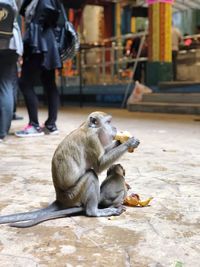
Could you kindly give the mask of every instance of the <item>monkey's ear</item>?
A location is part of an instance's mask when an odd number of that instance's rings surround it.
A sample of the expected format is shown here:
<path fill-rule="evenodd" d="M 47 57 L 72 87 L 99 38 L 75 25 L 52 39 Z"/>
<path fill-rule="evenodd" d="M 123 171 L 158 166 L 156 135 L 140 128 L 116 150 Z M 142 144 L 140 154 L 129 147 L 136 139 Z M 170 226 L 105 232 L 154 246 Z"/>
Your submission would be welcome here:
<path fill-rule="evenodd" d="M 89 120 L 89 127 L 96 128 L 98 125 L 98 119 L 94 117 L 90 117 Z"/>

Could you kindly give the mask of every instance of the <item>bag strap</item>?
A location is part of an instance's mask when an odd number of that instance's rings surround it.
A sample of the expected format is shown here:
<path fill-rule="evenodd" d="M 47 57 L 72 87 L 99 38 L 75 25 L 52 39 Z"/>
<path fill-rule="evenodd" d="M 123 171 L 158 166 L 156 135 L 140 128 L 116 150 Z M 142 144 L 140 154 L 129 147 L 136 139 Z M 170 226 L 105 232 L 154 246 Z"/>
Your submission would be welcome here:
<path fill-rule="evenodd" d="M 68 22 L 68 20 L 65 9 L 63 3 L 61 3 L 61 10 L 63 14 L 64 21 L 67 22 Z"/>

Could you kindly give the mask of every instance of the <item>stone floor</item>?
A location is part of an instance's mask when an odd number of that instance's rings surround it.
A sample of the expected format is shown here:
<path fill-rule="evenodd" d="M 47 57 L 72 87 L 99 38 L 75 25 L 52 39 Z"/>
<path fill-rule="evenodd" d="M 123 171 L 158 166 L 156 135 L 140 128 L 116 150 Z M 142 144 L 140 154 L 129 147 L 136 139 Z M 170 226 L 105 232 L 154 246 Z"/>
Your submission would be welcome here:
<path fill-rule="evenodd" d="M 150 207 L 138 208 L 128 207 L 125 213 L 118 217 L 104 218 L 91 218 L 78 216 L 45 222 L 32 228 L 24 229 L 12 228 L 6 225 L 0 225 L 0 267 L 7 267 L 109 267 L 198 267 L 200 260 L 200 197 L 199 193 L 200 183 L 200 126 L 199 117 L 194 116 L 136 113 L 118 109 L 104 109 L 113 115 L 113 121 L 119 129 L 131 131 L 142 142 L 134 154 L 127 153 L 119 161 L 126 168 L 126 180 L 132 187 L 131 191 L 140 194 L 141 198 L 145 199 L 151 196 L 154 197 Z M 10 213 L 26 211 L 45 206 L 55 198 L 54 189 L 52 185 L 50 168 L 51 159 L 55 149 L 65 135 L 78 126 L 94 108 L 67 108 L 59 111 L 58 126 L 61 134 L 57 136 L 45 136 L 34 138 L 21 139 L 10 135 L 4 143 L 0 145 L 0 211 L 1 215 Z M 17 112 L 26 118 L 22 121 L 16 121 L 12 123 L 11 133 L 21 128 L 27 121 L 27 115 L 25 110 L 21 108 Z M 41 109 L 40 118 L 42 123 L 45 119 L 46 111 Z M 101 182 L 105 175 L 105 171 L 100 177 Z"/>

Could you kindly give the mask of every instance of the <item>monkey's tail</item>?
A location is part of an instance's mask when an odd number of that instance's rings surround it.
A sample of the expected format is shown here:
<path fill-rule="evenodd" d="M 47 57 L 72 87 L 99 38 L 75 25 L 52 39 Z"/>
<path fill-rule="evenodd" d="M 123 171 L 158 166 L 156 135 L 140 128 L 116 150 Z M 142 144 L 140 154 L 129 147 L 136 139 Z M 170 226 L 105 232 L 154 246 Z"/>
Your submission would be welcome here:
<path fill-rule="evenodd" d="M 59 209 L 60 209 L 58 203 L 55 201 L 47 207 L 42 209 L 40 209 L 30 212 L 19 213 L 2 216 L 0 216 L 0 224 L 10 223 L 14 222 L 23 221 L 29 220 L 37 218 L 40 214 L 45 214 L 49 212 L 55 211 Z"/>
<path fill-rule="evenodd" d="M 60 218 L 68 216 L 68 215 L 77 214 L 84 211 L 83 207 L 73 207 L 75 208 L 70 208 L 68 209 L 55 211 L 51 212 L 48 214 L 43 215 L 36 218 L 32 220 L 25 222 L 14 223 L 10 224 L 11 227 L 24 228 L 26 228 L 34 226 L 40 223 L 48 220 Z"/>

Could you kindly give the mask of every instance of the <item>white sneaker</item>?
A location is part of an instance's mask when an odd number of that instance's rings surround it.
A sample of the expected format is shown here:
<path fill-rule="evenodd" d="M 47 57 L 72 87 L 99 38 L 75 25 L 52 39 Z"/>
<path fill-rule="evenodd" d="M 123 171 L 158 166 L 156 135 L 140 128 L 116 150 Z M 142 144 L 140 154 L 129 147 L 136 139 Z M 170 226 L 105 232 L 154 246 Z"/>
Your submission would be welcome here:
<path fill-rule="evenodd" d="M 36 127 L 32 125 L 27 125 L 23 130 L 15 132 L 15 135 L 18 137 L 31 137 L 40 136 L 44 135 L 44 133 L 41 128 L 42 127 L 37 126 L 39 127 Z"/>

